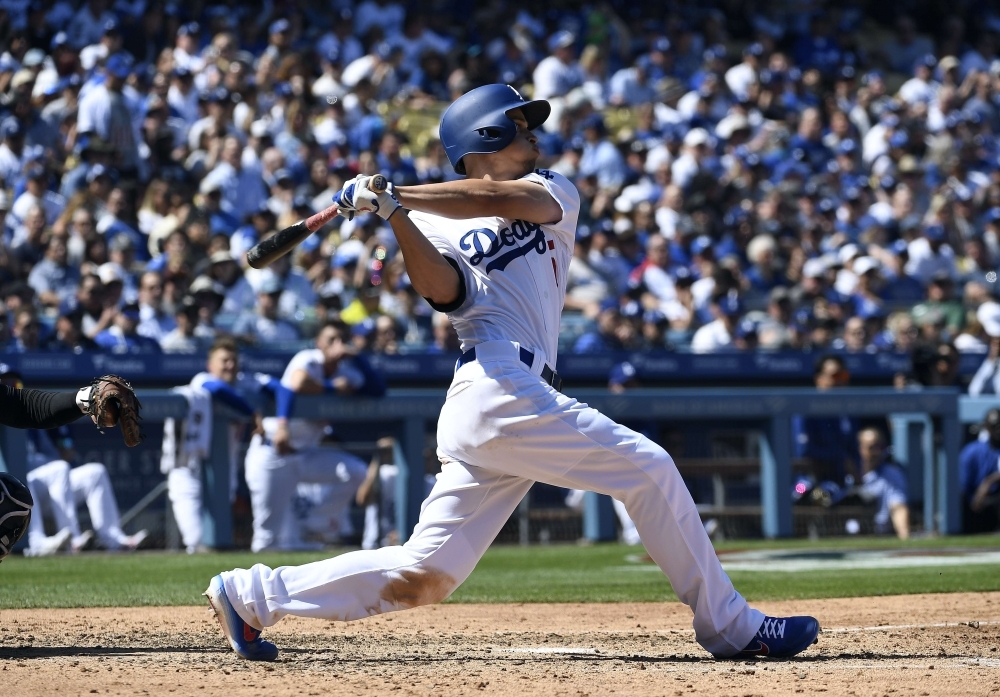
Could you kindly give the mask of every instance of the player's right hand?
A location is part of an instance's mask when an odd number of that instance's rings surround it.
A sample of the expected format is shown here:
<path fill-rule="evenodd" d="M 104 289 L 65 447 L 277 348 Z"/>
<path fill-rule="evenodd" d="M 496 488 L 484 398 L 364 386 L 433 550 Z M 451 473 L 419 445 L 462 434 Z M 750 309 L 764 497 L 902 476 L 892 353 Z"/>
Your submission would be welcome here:
<path fill-rule="evenodd" d="M 272 439 L 272 444 L 279 455 L 286 455 L 294 452 L 294 448 L 290 444 L 290 432 L 287 423 L 279 423 Z"/>

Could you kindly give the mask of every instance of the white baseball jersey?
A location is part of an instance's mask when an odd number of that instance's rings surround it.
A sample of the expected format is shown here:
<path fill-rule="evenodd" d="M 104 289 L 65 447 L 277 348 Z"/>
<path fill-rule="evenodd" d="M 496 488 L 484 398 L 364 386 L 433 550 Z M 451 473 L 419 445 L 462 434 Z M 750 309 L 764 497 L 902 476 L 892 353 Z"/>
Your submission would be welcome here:
<path fill-rule="evenodd" d="M 556 363 L 560 319 L 565 297 L 568 265 L 572 256 L 581 199 L 574 185 L 562 175 L 546 170 L 537 170 L 522 178 L 545 187 L 562 209 L 563 215 L 557 223 L 542 225 L 517 219 L 490 217 L 455 220 L 421 212 L 410 212 L 411 220 L 445 257 L 455 262 L 464 282 L 464 294 L 455 306 L 436 308 L 449 314 L 465 350 L 486 341 L 505 340 L 518 342 L 522 347 L 543 352 L 545 362 L 551 366 Z"/>
<path fill-rule="evenodd" d="M 305 370 L 311 378 L 321 383 L 327 379 L 324 367 L 325 358 L 322 351 L 318 349 L 306 349 L 295 354 L 286 367 L 281 379 L 281 384 L 291 390 L 291 375 L 297 370 Z M 289 419 L 290 445 L 297 450 L 304 448 L 318 446 L 324 436 L 325 422 L 298 418 Z M 341 361 L 333 377 L 345 376 L 354 388 L 360 388 L 365 382 L 364 375 L 347 361 Z M 266 438 L 272 439 L 277 428 L 277 418 L 268 417 L 263 420 Z"/>

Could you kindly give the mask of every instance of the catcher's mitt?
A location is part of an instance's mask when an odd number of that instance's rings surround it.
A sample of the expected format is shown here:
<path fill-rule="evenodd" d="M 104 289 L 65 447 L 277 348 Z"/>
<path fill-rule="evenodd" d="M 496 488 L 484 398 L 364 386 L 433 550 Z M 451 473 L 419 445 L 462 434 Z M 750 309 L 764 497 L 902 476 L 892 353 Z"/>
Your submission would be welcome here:
<path fill-rule="evenodd" d="M 16 478 L 4 472 L 0 472 L 0 562 L 8 555 L 13 547 L 28 529 L 33 502 L 29 489 Z"/>
<path fill-rule="evenodd" d="M 138 445 L 145 437 L 141 430 L 140 422 L 141 418 L 140 414 L 141 406 L 130 383 L 117 375 L 106 375 L 93 380 L 89 396 L 87 413 L 91 416 L 101 433 L 108 427 L 113 427 L 120 422 L 124 442 L 129 448 Z"/>

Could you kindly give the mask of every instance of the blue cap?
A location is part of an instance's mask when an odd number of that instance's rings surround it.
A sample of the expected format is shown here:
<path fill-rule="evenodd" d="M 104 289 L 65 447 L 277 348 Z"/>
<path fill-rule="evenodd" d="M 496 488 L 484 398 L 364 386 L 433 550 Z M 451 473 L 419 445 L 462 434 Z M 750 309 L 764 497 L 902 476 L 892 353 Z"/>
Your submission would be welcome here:
<path fill-rule="evenodd" d="M 753 320 L 747 319 L 743 319 L 736 328 L 736 336 L 741 339 L 746 338 L 749 336 L 756 336 L 758 330 L 757 325 Z"/>
<path fill-rule="evenodd" d="M 39 162 L 35 161 L 25 167 L 24 176 L 25 174 L 25 179 L 34 179 L 45 178 L 47 174 L 45 166 Z"/>
<path fill-rule="evenodd" d="M 610 297 L 603 299 L 600 305 L 600 311 L 603 312 L 613 309 L 620 310 L 620 305 L 617 297 Z"/>
<path fill-rule="evenodd" d="M 713 246 L 713 241 L 711 237 L 707 235 L 700 235 L 693 240 L 690 246 L 690 253 L 693 255 L 701 255 L 707 250 L 712 250 Z"/>
<path fill-rule="evenodd" d="M 90 183 L 99 177 L 106 176 L 114 180 L 114 171 L 101 164 L 96 164 L 91 167 L 87 173 L 86 178 L 87 183 Z"/>
<path fill-rule="evenodd" d="M 211 90 L 208 90 L 200 95 L 203 100 L 212 103 L 220 103 L 228 101 L 231 93 L 223 86 L 219 86 Z"/>
<path fill-rule="evenodd" d="M 932 224 L 925 227 L 924 234 L 928 239 L 936 241 L 942 241 L 946 239 L 946 231 L 942 224 Z"/>
<path fill-rule="evenodd" d="M 642 320 L 644 323 L 657 324 L 668 321 L 666 316 L 662 311 L 655 309 L 644 311 Z"/>
<path fill-rule="evenodd" d="M 898 130 L 893 133 L 889 140 L 890 147 L 895 148 L 904 148 L 909 142 L 909 138 L 907 132 L 904 130 Z"/>
<path fill-rule="evenodd" d="M 871 70 L 864 75 L 862 79 L 862 84 L 866 86 L 870 85 L 873 81 L 877 80 L 881 81 L 884 79 L 881 71 L 875 70 Z"/>
<path fill-rule="evenodd" d="M 651 50 L 656 52 L 665 53 L 671 50 L 671 41 L 666 37 L 660 36 L 652 43 Z"/>
<path fill-rule="evenodd" d="M 935 68 L 937 64 L 937 60 L 933 53 L 928 53 L 923 56 L 916 61 L 916 67 L 922 66 L 930 68 Z"/>
<path fill-rule="evenodd" d="M 362 337 L 366 337 L 372 334 L 375 329 L 375 319 L 368 317 L 353 326 L 352 331 L 352 336 Z"/>
<path fill-rule="evenodd" d="M 718 59 L 725 58 L 727 53 L 725 46 L 721 44 L 715 44 L 704 51 L 703 56 L 703 61 L 708 62 Z"/>
<path fill-rule="evenodd" d="M 323 60 L 337 65 L 340 61 L 340 48 L 339 44 L 332 44 L 327 46 L 326 50 L 322 56 Z"/>
<path fill-rule="evenodd" d="M 609 376 L 609 384 L 623 385 L 636 376 L 636 371 L 633 365 L 627 361 L 625 361 L 614 366 L 611 370 Z"/>
<path fill-rule="evenodd" d="M 857 151 L 857 144 L 852 138 L 847 138 L 838 143 L 837 152 L 840 155 L 851 154 Z"/>
<path fill-rule="evenodd" d="M 964 119 L 962 113 L 956 110 L 954 110 L 947 115 L 945 121 L 946 128 L 950 129 L 955 128 L 962 123 Z"/>
<path fill-rule="evenodd" d="M 721 298 L 717 301 L 719 308 L 723 315 L 730 317 L 734 317 L 740 315 L 743 309 L 742 304 L 737 296 L 733 294 L 727 294 L 725 297 Z"/>
<path fill-rule="evenodd" d="M 890 246 L 890 250 L 896 255 L 904 253 L 908 253 L 908 244 L 906 240 L 902 239 L 896 239 Z"/>
<path fill-rule="evenodd" d="M 828 197 L 824 197 L 817 203 L 817 210 L 822 213 L 830 213 L 836 211 L 837 203 L 833 198 Z"/>
<path fill-rule="evenodd" d="M 280 33 L 288 31 L 290 28 L 290 23 L 285 17 L 272 22 L 269 27 L 269 34 Z"/>
<path fill-rule="evenodd" d="M 880 117 L 880 122 L 887 127 L 894 128 L 898 126 L 900 121 L 898 116 L 894 113 L 888 110 L 884 110 Z"/>
<path fill-rule="evenodd" d="M 860 303 L 854 314 L 861 319 L 867 319 L 879 317 L 884 317 L 888 314 L 880 305 L 870 302 Z"/>
<path fill-rule="evenodd" d="M 5 138 L 11 138 L 23 135 L 24 131 L 23 126 L 17 118 L 13 116 L 9 116 L 0 123 L 0 134 Z"/>
<path fill-rule="evenodd" d="M 312 252 L 319 248 L 322 243 L 322 236 L 314 234 L 306 238 L 299 246 L 303 250 L 307 252 Z"/>
<path fill-rule="evenodd" d="M 138 320 L 140 316 L 140 309 L 138 303 L 131 303 L 123 306 L 120 310 L 121 314 L 130 319 Z"/>
<path fill-rule="evenodd" d="M 800 68 L 797 67 L 793 67 L 788 70 L 787 77 L 791 82 L 799 82 L 802 78 L 802 72 Z"/>
<path fill-rule="evenodd" d="M 128 77 L 131 73 L 133 65 L 133 60 L 128 54 L 121 52 L 113 55 L 108 58 L 105 64 L 105 70 L 119 78 L 123 79 Z"/>
<path fill-rule="evenodd" d="M 294 181 L 294 178 L 289 170 L 285 168 L 282 168 L 274 172 L 274 178 L 275 182 L 279 182 L 283 180 L 287 180 Z"/>
<path fill-rule="evenodd" d="M 587 240 L 591 238 L 593 233 L 590 227 L 584 224 L 585 225 L 579 225 L 576 231 L 575 236 L 575 241 L 582 241 Z"/>
<path fill-rule="evenodd" d="M 177 36 L 196 36 L 200 34 L 201 29 L 198 22 L 189 22 L 180 26 L 177 31 Z"/>
<path fill-rule="evenodd" d="M 375 45 L 372 50 L 372 53 L 382 60 L 387 60 L 392 54 L 395 49 L 388 41 L 382 41 Z"/>
<path fill-rule="evenodd" d="M 991 223 L 1000 220 L 1000 207 L 991 207 L 987 212 L 985 217 L 986 221 Z"/>
<path fill-rule="evenodd" d="M 257 294 L 275 294 L 283 292 L 282 282 L 277 276 L 272 273 L 264 276 L 259 283 L 257 289 Z"/>
<path fill-rule="evenodd" d="M 576 38 L 574 34 L 567 30 L 560 30 L 551 35 L 548 39 L 547 44 L 548 51 L 551 53 L 558 49 L 572 46 L 575 42 Z"/>
<path fill-rule="evenodd" d="M 117 33 L 120 29 L 120 25 L 119 21 L 115 18 L 110 18 L 105 21 L 102 28 L 104 34 Z"/>
<path fill-rule="evenodd" d="M 593 129 L 602 134 L 606 132 L 606 126 L 602 114 L 595 112 L 587 116 L 580 125 L 581 130 Z"/>
<path fill-rule="evenodd" d="M 850 65 L 843 65 L 838 71 L 837 75 L 838 79 L 845 80 L 853 80 L 856 76 L 856 71 L 854 67 Z"/>
<path fill-rule="evenodd" d="M 754 42 L 745 48 L 743 52 L 744 56 L 754 56 L 759 57 L 763 55 L 764 51 L 763 45 L 759 42 Z"/>
<path fill-rule="evenodd" d="M 621 315 L 626 318 L 632 319 L 641 318 L 643 313 L 642 307 L 636 300 L 629 300 L 621 309 Z"/>
<path fill-rule="evenodd" d="M 54 35 L 50 43 L 50 50 L 54 50 L 60 47 L 67 45 L 69 42 L 67 33 L 64 31 L 60 31 Z"/>

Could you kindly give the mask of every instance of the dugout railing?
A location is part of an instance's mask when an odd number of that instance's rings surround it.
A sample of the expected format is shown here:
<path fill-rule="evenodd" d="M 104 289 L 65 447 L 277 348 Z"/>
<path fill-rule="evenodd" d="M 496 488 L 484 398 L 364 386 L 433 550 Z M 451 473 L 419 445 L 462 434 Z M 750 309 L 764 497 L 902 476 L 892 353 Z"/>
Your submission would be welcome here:
<path fill-rule="evenodd" d="M 569 389 L 568 393 L 623 423 L 713 422 L 757 430 L 760 434 L 760 473 L 761 525 L 765 538 L 787 537 L 792 534 L 792 416 L 888 417 L 892 421 L 894 452 L 908 467 L 913 499 L 924 498 L 924 524 L 945 535 L 961 531 L 961 510 L 957 465 L 963 424 L 978 421 L 989 407 L 1000 405 L 1000 399 L 961 397 L 956 389 L 942 388 L 900 391 L 888 388 L 845 388 L 823 392 L 810 388 L 753 389 L 708 388 L 704 389 L 636 389 L 620 395 L 597 389 Z M 401 446 L 396 496 L 396 523 L 401 540 L 407 539 L 416 522 L 423 496 L 425 438 L 435 427 L 437 415 L 444 401 L 443 389 L 395 389 L 380 399 L 328 396 L 299 396 L 295 408 L 295 416 L 328 420 L 349 429 L 351 424 L 379 424 L 385 435 L 396 435 Z M 232 547 L 233 531 L 229 482 L 228 421 L 239 416 L 221 404 L 215 404 L 211 455 L 204 472 L 205 545 L 218 548 Z M 165 390 L 139 390 L 146 430 L 157 429 L 165 418 L 185 416 L 187 408 L 184 398 Z M 584 500 L 583 535 L 592 541 L 615 538 L 615 519 L 609 498 L 590 493 Z M 4 468 L 23 479 L 26 466 L 26 439 L 23 431 L 5 428 L 0 429 L 0 449 Z"/>

